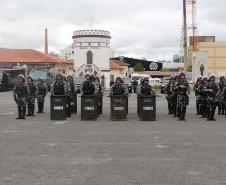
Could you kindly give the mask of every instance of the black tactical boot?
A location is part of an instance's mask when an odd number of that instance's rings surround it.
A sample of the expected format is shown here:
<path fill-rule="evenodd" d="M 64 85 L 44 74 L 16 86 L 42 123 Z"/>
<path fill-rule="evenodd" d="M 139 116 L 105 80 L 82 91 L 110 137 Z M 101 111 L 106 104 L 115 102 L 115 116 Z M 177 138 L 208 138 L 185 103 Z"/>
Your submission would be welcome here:
<path fill-rule="evenodd" d="M 218 115 L 221 115 L 221 108 L 222 107 L 218 106 Z"/>
<path fill-rule="evenodd" d="M 35 117 L 34 116 L 34 112 L 35 106 L 34 103 L 31 107 L 31 116 Z"/>
<path fill-rule="evenodd" d="M 18 117 L 15 119 L 22 119 L 22 111 L 21 106 L 16 107 L 18 108 Z"/>
<path fill-rule="evenodd" d="M 26 112 L 26 106 L 23 106 L 22 109 L 21 113 L 22 111 L 22 115 L 21 119 L 27 119 L 25 118 Z"/>
<path fill-rule="evenodd" d="M 31 105 L 29 103 L 27 107 L 28 111 L 28 114 L 25 116 L 31 116 Z"/>
<path fill-rule="evenodd" d="M 40 108 L 41 106 L 40 110 L 40 113 L 43 113 L 44 111 L 44 102 L 41 102 Z"/>

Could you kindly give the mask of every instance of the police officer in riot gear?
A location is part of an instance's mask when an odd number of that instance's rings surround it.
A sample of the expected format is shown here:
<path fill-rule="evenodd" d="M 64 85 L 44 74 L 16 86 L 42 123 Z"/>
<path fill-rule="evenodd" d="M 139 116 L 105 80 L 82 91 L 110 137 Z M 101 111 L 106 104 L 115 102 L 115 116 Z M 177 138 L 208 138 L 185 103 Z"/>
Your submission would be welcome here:
<path fill-rule="evenodd" d="M 17 80 L 17 81 L 13 90 L 14 98 L 15 102 L 17 103 L 18 113 L 18 117 L 15 119 L 25 119 L 26 109 L 26 102 L 29 95 L 29 91 L 28 87 L 25 83 L 25 77 L 22 75 L 18 75 Z"/>
<path fill-rule="evenodd" d="M 200 113 L 200 98 L 201 98 L 199 94 L 198 93 L 198 88 L 201 86 L 202 82 L 202 77 L 198 77 L 200 78 L 197 78 L 197 80 L 193 88 L 194 92 L 195 92 L 196 100 L 196 105 L 197 115 L 201 114 Z"/>
<path fill-rule="evenodd" d="M 46 95 L 47 89 L 44 83 L 43 79 L 39 78 L 37 82 L 37 88 L 36 95 L 38 107 L 38 109 L 37 113 L 43 113 L 44 109 L 44 104 Z"/>
<path fill-rule="evenodd" d="M 175 90 L 175 78 L 176 77 L 172 76 L 171 75 L 170 80 L 166 86 L 166 92 L 165 90 L 166 94 L 166 98 L 168 103 L 168 114 L 175 114 L 175 110 L 173 102 L 173 98 Z"/>
<path fill-rule="evenodd" d="M 76 96 L 77 96 L 77 89 L 74 83 L 73 77 L 70 75 L 67 76 L 68 96 L 68 107 L 66 108 L 68 108 L 67 112 L 68 110 L 68 115 L 69 117 L 72 112 L 73 114 L 72 109 L 72 102 L 75 103 L 77 102 L 73 102 L 73 97 Z M 75 106 L 77 106 L 76 104 Z"/>
<path fill-rule="evenodd" d="M 177 112 L 177 102 L 178 92 L 176 90 L 176 85 L 178 82 L 179 76 L 177 73 L 175 76 L 175 86 L 173 94 L 173 110 L 174 116 L 172 117 L 178 117 Z"/>
<path fill-rule="evenodd" d="M 97 93 L 96 93 L 98 100 L 98 109 L 100 114 L 102 114 L 102 103 L 103 105 L 102 101 L 102 97 L 103 95 L 102 91 L 102 87 L 100 83 L 100 79 L 96 76 L 94 79 L 94 83 Z"/>
<path fill-rule="evenodd" d="M 218 89 L 219 90 L 217 94 L 218 104 L 218 115 L 222 115 L 221 114 L 223 115 L 226 114 L 225 110 L 224 112 L 225 109 L 223 99 L 223 90 L 225 86 L 225 77 L 223 76 L 221 76 L 220 79 L 218 86 L 219 86 Z"/>
<path fill-rule="evenodd" d="M 51 94 L 54 95 L 65 95 L 67 92 L 67 85 L 63 80 L 63 78 L 61 74 L 59 72 L 56 76 L 55 82 L 53 83 L 52 88 Z"/>
<path fill-rule="evenodd" d="M 222 99 L 224 107 L 225 117 L 226 119 L 226 83 L 222 91 Z"/>
<path fill-rule="evenodd" d="M 35 103 L 36 93 L 36 85 L 33 81 L 32 77 L 29 74 L 27 77 L 27 84 L 29 91 L 29 95 L 27 101 L 27 106 L 28 114 L 25 116 L 34 116 Z"/>
<path fill-rule="evenodd" d="M 178 84 L 177 82 L 175 91 L 176 90 L 178 94 L 177 99 L 177 114 L 179 118 L 178 120 L 180 121 L 184 121 L 186 120 L 185 117 L 187 105 L 189 104 L 189 96 L 188 96 L 190 88 L 188 82 L 185 77 L 185 75 L 182 71 L 179 75 Z"/>
<path fill-rule="evenodd" d="M 135 94 L 136 92 L 137 94 L 138 83 L 137 79 L 136 81 L 135 79 L 132 83 L 133 89 Z"/>
<path fill-rule="evenodd" d="M 207 121 L 216 121 L 215 117 L 214 119 L 216 107 L 216 95 L 218 92 L 218 87 L 216 83 L 215 82 L 215 76 L 211 75 L 213 76 L 210 76 L 209 81 L 207 85 L 207 104 L 206 109 Z"/>
<path fill-rule="evenodd" d="M 123 82 L 121 78 L 119 77 L 117 77 L 115 81 L 114 85 L 112 85 L 110 93 L 110 95 L 128 95 L 128 91 L 127 89 L 123 84 Z"/>
<path fill-rule="evenodd" d="M 81 88 L 82 94 L 83 95 L 95 95 L 97 92 L 96 88 L 92 80 L 92 77 L 88 74 L 86 74 L 85 77 L 86 79 L 83 83 Z"/>
<path fill-rule="evenodd" d="M 143 77 L 142 84 L 139 89 L 138 91 L 138 95 L 150 95 L 155 93 L 153 91 L 151 85 L 149 85 L 149 80 L 146 76 L 144 79 Z"/>
<path fill-rule="evenodd" d="M 199 97 L 200 97 L 200 113 L 202 116 L 202 118 L 205 118 L 207 115 L 207 89 L 208 81 L 207 77 L 203 77 L 202 82 L 202 83 L 198 88 L 197 92 Z"/>

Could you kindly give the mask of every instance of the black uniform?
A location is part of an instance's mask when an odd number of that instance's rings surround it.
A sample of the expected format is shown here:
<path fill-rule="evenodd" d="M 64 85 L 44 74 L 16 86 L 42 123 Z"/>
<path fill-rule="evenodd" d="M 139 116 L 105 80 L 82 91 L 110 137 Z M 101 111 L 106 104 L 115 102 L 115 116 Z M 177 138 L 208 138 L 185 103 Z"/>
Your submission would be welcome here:
<path fill-rule="evenodd" d="M 98 105 L 99 114 L 102 114 L 102 110 L 103 100 L 103 96 L 101 84 L 98 82 L 98 80 L 96 80 L 96 82 L 94 84 L 96 89 L 96 93 L 98 101 L 97 103 Z"/>
<path fill-rule="evenodd" d="M 142 84 L 139 89 L 139 93 L 137 94 L 142 95 L 149 95 L 153 94 L 153 91 L 151 85 L 147 84 Z"/>
<path fill-rule="evenodd" d="M 173 107 L 174 117 L 178 117 L 177 111 L 177 107 L 178 93 L 176 89 L 176 85 L 178 82 L 179 75 L 175 75 L 175 87 L 173 93 Z"/>
<path fill-rule="evenodd" d="M 218 90 L 217 96 L 218 104 L 218 115 L 222 115 L 221 114 L 223 115 L 226 114 L 225 109 L 225 107 L 223 99 L 223 90 L 225 86 L 225 81 L 220 81 L 218 87 L 219 85 Z"/>
<path fill-rule="evenodd" d="M 196 101 L 196 107 L 197 115 L 201 114 L 200 113 L 200 104 L 201 98 L 198 92 L 198 88 L 201 86 L 202 82 L 202 78 L 201 77 L 197 79 L 197 81 L 194 86 L 193 89 L 195 91 Z"/>
<path fill-rule="evenodd" d="M 127 95 L 128 93 L 126 87 L 122 84 L 118 84 L 114 83 L 116 84 L 112 85 L 111 90 L 111 95 Z"/>
<path fill-rule="evenodd" d="M 62 80 L 56 80 L 53 84 L 52 95 L 65 95 L 67 92 L 67 88 L 66 83 Z"/>
<path fill-rule="evenodd" d="M 71 113 L 75 114 L 76 112 L 77 114 L 77 92 L 76 87 L 74 83 L 73 78 L 72 76 L 68 76 L 67 78 L 68 88 L 68 96 L 67 94 L 68 101 L 67 114 L 70 118 Z"/>
<path fill-rule="evenodd" d="M 25 119 L 26 109 L 26 102 L 29 95 L 29 91 L 28 87 L 25 83 L 24 81 L 25 81 L 24 77 L 19 75 L 18 78 L 22 78 L 23 80 L 23 82 L 17 82 L 13 90 L 14 98 L 14 99 L 17 104 L 18 111 L 18 115 L 17 119 Z"/>
<path fill-rule="evenodd" d="M 177 84 L 176 85 L 176 91 L 178 95 L 177 96 L 177 114 L 179 118 L 179 120 L 185 120 L 186 109 L 188 104 L 189 104 L 189 99 L 188 95 L 189 89 L 189 85 L 187 81 L 185 80 L 179 80 Z"/>
<path fill-rule="evenodd" d="M 29 95 L 27 100 L 27 104 L 28 112 L 27 116 L 34 116 L 35 103 L 36 93 L 36 86 L 34 82 L 33 83 L 33 79 L 32 81 L 27 83 L 29 90 Z"/>
<path fill-rule="evenodd" d="M 96 90 L 95 86 L 93 82 L 88 80 L 85 80 L 82 85 L 82 86 L 81 90 L 82 88 L 82 94 L 85 95 L 95 95 L 96 91 Z"/>
<path fill-rule="evenodd" d="M 137 91 L 138 84 L 137 80 L 135 80 L 132 82 L 133 90 L 134 88 L 134 93 L 138 92 Z"/>
<path fill-rule="evenodd" d="M 224 107 L 225 117 L 226 119 L 226 86 L 225 86 L 222 92 L 222 99 Z"/>
<path fill-rule="evenodd" d="M 175 114 L 176 110 L 176 105 L 174 104 L 174 100 L 175 86 L 175 82 L 174 84 L 171 80 L 167 85 L 166 88 L 166 97 L 168 104 L 168 114 Z"/>
<path fill-rule="evenodd" d="M 216 95 L 218 91 L 218 88 L 216 83 L 213 82 L 211 83 L 212 82 L 208 83 L 207 88 L 207 101 L 206 110 L 207 116 L 207 120 L 210 120 L 215 121 L 214 114 L 215 116 L 216 104 Z"/>
<path fill-rule="evenodd" d="M 42 82 L 38 82 L 37 85 L 37 89 L 36 93 L 38 108 L 38 112 L 36 113 L 43 113 L 44 107 L 45 98 L 47 90 L 45 85 L 44 84 L 43 80 Z"/>
<path fill-rule="evenodd" d="M 202 82 L 202 83 L 198 88 L 198 93 L 197 91 L 199 98 L 200 96 L 200 113 L 202 116 L 202 118 L 205 118 L 207 115 L 206 116 L 207 112 L 207 106 L 206 108 L 207 104 L 207 82 L 206 84 Z"/>

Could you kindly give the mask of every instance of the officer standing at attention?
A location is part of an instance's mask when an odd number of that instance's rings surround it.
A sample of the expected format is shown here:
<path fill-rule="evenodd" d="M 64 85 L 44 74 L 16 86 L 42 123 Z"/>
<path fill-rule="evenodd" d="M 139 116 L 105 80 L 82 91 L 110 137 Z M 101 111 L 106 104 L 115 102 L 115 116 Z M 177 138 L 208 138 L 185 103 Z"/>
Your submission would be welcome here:
<path fill-rule="evenodd" d="M 115 82 L 111 87 L 110 95 L 128 95 L 128 91 L 126 87 L 124 86 L 121 78 L 119 77 L 117 77 L 115 81 Z"/>
<path fill-rule="evenodd" d="M 83 83 L 81 87 L 82 95 L 94 95 L 98 92 L 97 91 L 94 84 L 92 80 L 92 77 L 88 74 L 86 74 L 85 77 L 86 79 Z"/>
<path fill-rule="evenodd" d="M 217 94 L 218 102 L 218 115 L 222 115 L 226 114 L 225 110 L 224 112 L 225 109 L 223 101 L 223 90 L 225 86 L 225 77 L 223 76 L 221 76 L 220 79 L 218 86 L 219 86 L 218 89 L 219 90 Z"/>
<path fill-rule="evenodd" d="M 179 75 L 179 79 L 177 84 L 176 85 L 176 90 L 178 94 L 177 99 L 177 114 L 179 118 L 178 121 L 184 121 L 186 120 L 185 117 L 187 105 L 189 104 L 189 96 L 188 96 L 190 88 L 188 82 L 185 77 L 185 75 L 182 71 Z"/>
<path fill-rule="evenodd" d="M 100 114 L 102 114 L 102 95 L 103 97 L 102 87 L 100 81 L 100 79 L 96 76 L 94 79 L 94 83 L 97 93 L 96 93 L 98 100 L 98 109 Z"/>
<path fill-rule="evenodd" d="M 66 102 L 67 110 L 67 116 L 70 117 L 71 117 L 72 109 L 72 105 L 73 97 L 76 96 L 77 92 L 77 90 L 73 80 L 73 77 L 70 75 L 67 76 L 67 82 L 66 80 L 68 90 Z"/>
<path fill-rule="evenodd" d="M 22 75 L 18 75 L 17 80 L 17 81 L 13 90 L 14 98 L 15 101 L 17 105 L 18 111 L 18 117 L 15 119 L 27 119 L 25 118 L 26 110 L 26 101 L 29 95 L 29 91 L 28 87 L 25 83 L 25 77 Z"/>
<path fill-rule="evenodd" d="M 198 77 L 200 78 L 197 78 L 197 80 L 193 88 L 194 92 L 195 92 L 196 100 L 196 107 L 197 113 L 195 114 L 199 115 L 200 113 L 200 95 L 198 93 L 198 88 L 201 86 L 202 82 L 202 77 Z"/>
<path fill-rule="evenodd" d="M 215 117 L 214 119 L 216 107 L 216 95 L 218 92 L 218 87 L 216 83 L 215 82 L 215 76 L 211 75 L 213 76 L 210 76 L 209 81 L 207 85 L 207 121 L 216 121 Z"/>
<path fill-rule="evenodd" d="M 166 86 L 166 97 L 168 104 L 168 114 L 175 114 L 175 110 L 173 102 L 173 98 L 175 89 L 175 78 L 176 77 L 172 76 L 171 75 L 170 80 Z"/>
<path fill-rule="evenodd" d="M 143 80 L 143 82 L 139 89 L 138 94 L 139 95 L 150 95 L 155 93 L 153 91 L 151 85 L 149 85 L 149 80 L 146 76 Z"/>
<path fill-rule="evenodd" d="M 36 87 L 35 83 L 34 83 L 32 78 L 29 74 L 27 77 L 27 85 L 29 90 L 29 94 L 27 102 L 27 106 L 28 114 L 25 116 L 34 116 L 35 103 L 36 93 L 37 88 Z"/>
<path fill-rule="evenodd" d="M 38 108 L 38 112 L 36 113 L 43 113 L 44 107 L 44 103 L 47 91 L 46 87 L 44 83 L 43 79 L 39 78 L 37 82 L 37 89 L 36 93 Z"/>
<path fill-rule="evenodd" d="M 222 92 L 222 99 L 224 107 L 225 117 L 226 119 L 226 83 L 225 85 Z"/>
<path fill-rule="evenodd" d="M 64 82 L 61 74 L 59 72 L 56 76 L 55 82 L 53 83 L 52 88 L 51 95 L 65 95 L 67 92 L 67 86 L 65 82 Z"/>
<path fill-rule="evenodd" d="M 177 112 L 177 102 L 178 92 L 176 90 L 176 85 L 178 82 L 179 76 L 177 73 L 175 76 L 175 86 L 173 96 L 173 107 L 174 117 L 173 115 L 174 118 L 178 117 Z"/>
<path fill-rule="evenodd" d="M 200 113 L 202 116 L 202 118 L 205 118 L 206 117 L 206 113 L 207 109 L 206 111 L 207 101 L 207 89 L 208 81 L 207 77 L 203 77 L 202 82 L 202 83 L 198 88 L 198 95 L 200 98 Z"/>

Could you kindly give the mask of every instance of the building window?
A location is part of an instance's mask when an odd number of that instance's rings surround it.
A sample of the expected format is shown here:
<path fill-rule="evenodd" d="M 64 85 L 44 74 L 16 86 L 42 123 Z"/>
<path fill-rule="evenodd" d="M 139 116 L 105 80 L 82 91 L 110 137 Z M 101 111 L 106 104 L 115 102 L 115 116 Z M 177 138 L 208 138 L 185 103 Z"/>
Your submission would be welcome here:
<path fill-rule="evenodd" d="M 72 54 L 74 54 L 74 51 L 72 51 Z"/>
<path fill-rule="evenodd" d="M 91 43 L 89 43 L 89 46 L 91 46 Z"/>
<path fill-rule="evenodd" d="M 88 51 L 87 54 L 87 64 L 93 64 L 93 53 L 90 51 Z"/>

